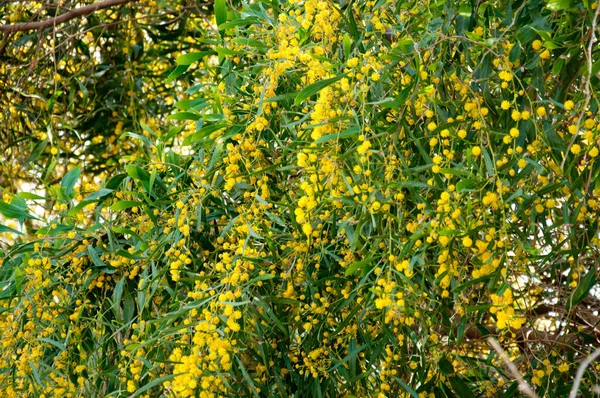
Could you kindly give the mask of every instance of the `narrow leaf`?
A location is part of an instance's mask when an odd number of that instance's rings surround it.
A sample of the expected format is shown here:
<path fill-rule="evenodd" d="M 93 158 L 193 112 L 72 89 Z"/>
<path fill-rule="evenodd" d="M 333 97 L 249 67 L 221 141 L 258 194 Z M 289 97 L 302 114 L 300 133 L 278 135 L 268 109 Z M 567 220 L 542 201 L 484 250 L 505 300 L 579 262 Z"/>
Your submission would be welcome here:
<path fill-rule="evenodd" d="M 313 95 L 317 93 L 324 88 L 338 81 L 347 75 L 346 74 L 342 74 L 335 77 L 319 81 L 312 84 L 306 87 L 299 92 L 296 97 L 294 103 L 298 105 L 305 100 L 309 98 Z"/>

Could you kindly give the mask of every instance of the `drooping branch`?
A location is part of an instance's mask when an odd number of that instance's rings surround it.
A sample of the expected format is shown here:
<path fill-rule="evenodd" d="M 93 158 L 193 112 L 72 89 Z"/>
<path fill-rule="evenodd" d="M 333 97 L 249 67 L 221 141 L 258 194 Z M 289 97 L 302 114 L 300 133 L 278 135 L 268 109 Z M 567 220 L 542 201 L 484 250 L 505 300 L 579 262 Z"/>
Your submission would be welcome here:
<path fill-rule="evenodd" d="M 39 30 L 43 30 L 82 16 L 88 15 L 96 11 L 131 2 L 140 1 L 138 0 L 106 0 L 100 2 L 77 8 L 63 14 L 41 21 L 12 24 L 0 25 L 0 31 L 8 33 L 22 31 Z"/>

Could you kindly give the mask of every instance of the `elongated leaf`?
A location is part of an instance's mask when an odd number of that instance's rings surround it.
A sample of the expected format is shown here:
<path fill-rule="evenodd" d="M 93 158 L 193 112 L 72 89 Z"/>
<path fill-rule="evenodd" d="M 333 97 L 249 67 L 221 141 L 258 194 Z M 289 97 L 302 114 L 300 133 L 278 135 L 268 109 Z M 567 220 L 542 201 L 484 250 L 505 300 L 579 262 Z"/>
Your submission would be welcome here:
<path fill-rule="evenodd" d="M 65 195 L 70 196 L 73 190 L 73 189 L 79 178 L 81 173 L 81 169 L 78 165 L 67 172 L 63 178 L 61 182 L 61 187 Z"/>
<path fill-rule="evenodd" d="M 106 267 L 106 265 L 99 256 L 96 250 L 93 246 L 89 245 L 88 246 L 88 253 L 90 258 L 96 267 Z"/>
<path fill-rule="evenodd" d="M 305 100 L 309 98 L 313 95 L 317 93 L 324 88 L 338 81 L 347 75 L 345 74 L 340 74 L 338 76 L 316 82 L 306 87 L 299 92 L 296 97 L 294 103 L 298 105 Z"/>
<path fill-rule="evenodd" d="M 110 206 L 110 210 L 117 211 L 133 207 L 142 205 L 142 203 L 137 201 L 123 200 L 117 202 Z"/>
<path fill-rule="evenodd" d="M 111 178 L 106 184 L 106 188 L 114 190 L 114 189 L 118 188 L 121 183 L 127 176 L 126 174 L 122 173 L 123 174 L 118 174 Z"/>
<path fill-rule="evenodd" d="M 395 377 L 394 377 L 402 387 L 403 388 L 414 398 L 420 398 L 419 394 L 416 391 L 403 381 Z"/>
<path fill-rule="evenodd" d="M 596 272 L 596 268 L 592 267 L 588 273 L 583 277 L 575 290 L 572 295 L 571 299 L 567 303 L 567 308 L 570 308 L 578 304 L 584 300 L 588 296 L 590 291 L 595 285 L 597 281 Z"/>
<path fill-rule="evenodd" d="M 66 351 L 66 346 L 63 344 L 54 340 L 47 338 L 40 337 L 35 340 L 40 341 L 48 343 L 56 347 L 62 351 Z"/>
<path fill-rule="evenodd" d="M 226 0 L 215 0 L 214 3 L 214 11 L 216 23 L 220 30 L 220 25 L 226 22 L 227 20 L 227 7 Z"/>
<path fill-rule="evenodd" d="M 364 259 L 353 264 L 350 267 L 349 266 L 345 272 L 345 275 L 348 276 L 352 274 L 356 271 L 367 265 L 375 259 L 375 257 L 370 257 L 365 259 Z"/>
<path fill-rule="evenodd" d="M 457 377 L 451 377 L 450 379 L 450 383 L 455 392 L 462 398 L 476 398 L 476 396 L 471 389 L 461 378 Z"/>
<path fill-rule="evenodd" d="M 220 124 L 216 124 L 202 127 L 202 128 L 193 134 L 186 137 L 183 142 L 183 145 L 191 145 L 202 140 L 214 132 L 229 126 L 226 124 L 222 123 Z"/>
<path fill-rule="evenodd" d="M 167 83 L 170 83 L 182 74 L 186 72 L 189 66 L 190 65 L 178 65 L 169 75 L 166 80 Z"/>
<path fill-rule="evenodd" d="M 3 201 L 0 201 L 0 213 L 7 218 L 18 219 L 34 219 L 38 220 L 38 218 L 30 214 L 25 210 L 21 208 L 11 204 L 9 204 Z"/>
<path fill-rule="evenodd" d="M 48 198 L 38 195 L 28 192 L 21 192 L 16 195 L 24 199 L 33 200 L 48 200 Z"/>
<path fill-rule="evenodd" d="M 190 112 L 182 112 L 171 115 L 169 115 L 168 118 L 170 120 L 192 120 L 196 121 L 200 119 L 201 117 L 199 114 Z"/>
<path fill-rule="evenodd" d="M 152 146 L 154 145 L 151 140 L 144 136 L 133 132 L 124 132 L 119 138 L 128 137 L 134 138 L 140 140 L 150 146 Z"/>
<path fill-rule="evenodd" d="M 19 231 L 4 225 L 0 224 L 0 233 L 13 233 L 23 236 L 25 235 Z"/>
<path fill-rule="evenodd" d="M 176 63 L 179 65 L 190 65 L 202 59 L 207 56 L 217 54 L 213 51 L 201 51 L 199 52 L 193 52 L 181 55 L 176 59 Z"/>
<path fill-rule="evenodd" d="M 145 170 L 136 164 L 135 164 L 128 166 L 126 170 L 128 175 L 136 180 L 143 181 L 141 182 L 148 183 L 150 178 L 150 174 Z"/>
<path fill-rule="evenodd" d="M 219 30 L 226 30 L 239 26 L 244 26 L 261 23 L 259 19 L 255 17 L 251 17 L 249 18 L 239 19 L 219 24 Z"/>
<path fill-rule="evenodd" d="M 141 395 L 148 390 L 161 385 L 168 381 L 169 381 L 180 375 L 181 375 L 181 373 L 177 373 L 175 374 L 169 374 L 165 376 L 155 379 L 149 383 L 143 386 L 136 390 L 134 394 L 129 397 L 133 398 Z"/>
<path fill-rule="evenodd" d="M 349 137 L 358 134 L 360 131 L 360 127 L 356 126 L 353 126 L 339 133 L 325 135 L 318 138 L 315 142 L 318 144 L 326 142 L 331 140 L 338 139 L 346 137 Z"/>
<path fill-rule="evenodd" d="M 113 189 L 103 188 L 99 190 L 92 193 L 87 197 L 83 200 L 86 201 L 93 201 L 108 195 L 113 192 Z"/>

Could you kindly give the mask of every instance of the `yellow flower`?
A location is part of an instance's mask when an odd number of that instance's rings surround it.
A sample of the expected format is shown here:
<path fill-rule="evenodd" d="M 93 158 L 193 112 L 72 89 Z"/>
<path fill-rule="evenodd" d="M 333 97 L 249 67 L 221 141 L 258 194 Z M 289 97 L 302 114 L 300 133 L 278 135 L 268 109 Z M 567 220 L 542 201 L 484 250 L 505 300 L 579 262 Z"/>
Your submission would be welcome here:
<path fill-rule="evenodd" d="M 551 54 L 549 50 L 547 49 L 540 53 L 540 58 L 543 59 L 549 59 L 551 56 Z"/>
<path fill-rule="evenodd" d="M 472 239 L 470 237 L 466 236 L 465 236 L 462 241 L 463 245 L 466 247 L 471 247 L 473 243 Z"/>
<path fill-rule="evenodd" d="M 377 213 L 381 208 L 381 203 L 377 201 L 375 201 L 371 206 L 371 213 Z"/>
<path fill-rule="evenodd" d="M 558 366 L 558 368 L 559 372 L 563 373 L 568 371 L 569 369 L 569 365 L 567 363 L 563 363 Z"/>
<path fill-rule="evenodd" d="M 472 148 L 472 155 L 476 157 L 480 155 L 481 153 L 481 148 L 478 146 L 476 146 Z"/>
<path fill-rule="evenodd" d="M 590 129 L 590 130 L 594 128 L 595 124 L 595 123 L 594 119 L 586 119 L 584 123 L 586 129 Z"/>
<path fill-rule="evenodd" d="M 574 102 L 570 100 L 566 100 L 568 101 L 565 101 L 564 106 L 566 110 L 572 110 L 574 107 Z"/>
<path fill-rule="evenodd" d="M 311 225 L 310 223 L 306 223 L 302 225 L 302 229 L 305 235 L 310 236 L 313 230 Z"/>
<path fill-rule="evenodd" d="M 51 149 L 51 154 L 53 155 L 57 155 L 58 153 L 58 148 L 54 147 L 52 148 Z"/>
<path fill-rule="evenodd" d="M 511 104 L 510 103 L 509 101 L 505 100 L 501 102 L 501 107 L 503 110 L 507 110 L 509 109 Z"/>
<path fill-rule="evenodd" d="M 590 157 L 594 158 L 598 156 L 599 152 L 599 151 L 598 147 L 594 147 L 590 149 L 589 152 Z"/>
<path fill-rule="evenodd" d="M 581 146 L 577 144 L 574 144 L 571 148 L 571 152 L 576 155 L 580 153 L 581 151 Z"/>
<path fill-rule="evenodd" d="M 532 43 L 532 47 L 535 51 L 539 51 L 542 47 L 542 42 L 539 40 L 534 40 Z"/>
<path fill-rule="evenodd" d="M 357 151 L 360 155 L 364 155 L 369 149 L 371 146 L 371 145 L 370 141 L 366 140 L 357 148 Z"/>
<path fill-rule="evenodd" d="M 545 116 L 546 114 L 546 109 L 543 107 L 541 106 L 536 109 L 536 111 L 537 115 L 541 117 Z"/>
<path fill-rule="evenodd" d="M 380 79 L 380 74 L 376 72 L 373 72 L 371 75 L 371 80 L 375 82 L 379 81 Z"/>

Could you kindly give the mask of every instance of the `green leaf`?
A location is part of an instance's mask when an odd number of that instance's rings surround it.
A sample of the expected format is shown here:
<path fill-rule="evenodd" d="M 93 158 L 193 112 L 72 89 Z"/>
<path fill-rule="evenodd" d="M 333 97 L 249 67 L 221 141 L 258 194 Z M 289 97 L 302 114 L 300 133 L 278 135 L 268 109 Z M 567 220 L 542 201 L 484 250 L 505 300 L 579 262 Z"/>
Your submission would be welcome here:
<path fill-rule="evenodd" d="M 199 114 L 190 112 L 182 112 L 171 115 L 170 115 L 166 118 L 169 120 L 192 120 L 196 121 L 200 119 L 201 117 Z"/>
<path fill-rule="evenodd" d="M 210 125 L 203 127 L 195 133 L 188 136 L 184 139 L 183 144 L 184 146 L 191 145 L 202 140 L 214 132 L 224 128 L 229 127 L 229 125 L 222 123 L 218 124 Z"/>
<path fill-rule="evenodd" d="M 219 30 L 226 30 L 239 26 L 244 26 L 261 23 L 259 19 L 255 17 L 249 17 L 251 18 L 238 19 L 234 20 L 220 24 L 219 25 Z"/>
<path fill-rule="evenodd" d="M 596 269 L 593 265 L 590 270 L 581 280 L 577 287 L 573 293 L 570 300 L 567 303 L 567 309 L 568 309 L 578 304 L 584 300 L 588 296 L 590 291 L 595 285 L 597 281 L 596 273 Z"/>
<path fill-rule="evenodd" d="M 349 35 L 346 33 L 343 38 L 344 56 L 345 54 L 346 59 L 349 59 L 351 54 L 351 47 L 352 41 Z"/>
<path fill-rule="evenodd" d="M 410 386 L 400 379 L 396 377 L 394 377 L 401 386 L 414 398 L 420 398 L 419 394 L 412 388 Z"/>
<path fill-rule="evenodd" d="M 126 200 L 122 200 L 117 202 L 110 206 L 110 210 L 117 211 L 133 207 L 142 205 L 142 203 L 137 201 Z"/>
<path fill-rule="evenodd" d="M 248 284 L 253 284 L 257 282 L 262 281 L 269 280 L 275 278 L 276 276 L 272 274 L 266 274 L 259 276 L 252 279 L 248 281 Z"/>
<path fill-rule="evenodd" d="M 123 319 L 122 311 L 121 306 L 121 301 L 123 293 L 123 289 L 126 276 L 123 276 L 117 283 L 113 291 L 112 300 L 112 307 L 113 311 L 118 319 L 122 321 Z"/>
<path fill-rule="evenodd" d="M 461 378 L 457 377 L 450 377 L 449 380 L 452 387 L 457 394 L 462 398 L 476 398 L 476 396 L 471 389 Z"/>
<path fill-rule="evenodd" d="M 125 322 L 128 323 L 132 320 L 134 312 L 135 312 L 135 302 L 131 294 L 129 294 L 125 296 L 123 307 L 123 314 Z"/>
<path fill-rule="evenodd" d="M 455 371 L 453 366 L 452 363 L 445 358 L 441 358 L 438 364 L 439 367 L 443 375 L 446 375 L 454 373 Z"/>
<path fill-rule="evenodd" d="M 106 265 L 99 256 L 96 250 L 93 246 L 89 245 L 88 246 L 88 253 L 90 258 L 96 267 L 102 268 L 106 267 Z"/>
<path fill-rule="evenodd" d="M 338 81 L 347 75 L 346 74 L 342 74 L 335 77 L 319 81 L 312 84 L 306 87 L 299 92 L 296 97 L 293 104 L 298 105 L 305 100 L 309 98 L 313 95 L 317 93 L 324 88 Z"/>
<path fill-rule="evenodd" d="M 7 218 L 18 219 L 34 219 L 39 220 L 39 218 L 31 215 L 25 210 L 20 207 L 14 206 L 16 205 L 9 204 L 3 201 L 0 201 L 0 213 Z"/>
<path fill-rule="evenodd" d="M 136 180 L 138 180 L 144 183 L 148 183 L 150 178 L 150 174 L 145 170 L 138 165 L 136 164 L 132 164 L 127 167 L 126 171 L 129 176 Z"/>
<path fill-rule="evenodd" d="M 14 233 L 22 236 L 26 236 L 25 235 L 17 230 L 14 229 L 4 225 L 0 224 L 0 233 Z"/>
<path fill-rule="evenodd" d="M 113 177 L 106 183 L 106 187 L 107 189 L 111 189 L 113 190 L 118 188 L 123 180 L 128 176 L 126 174 L 122 173 L 123 174 L 118 174 Z"/>
<path fill-rule="evenodd" d="M 81 167 L 77 166 L 68 171 L 63 178 L 61 182 L 61 187 L 64 194 L 70 197 L 74 187 L 80 176 L 81 172 Z"/>
<path fill-rule="evenodd" d="M 56 347 L 62 351 L 66 351 L 66 346 L 63 344 L 54 340 L 47 338 L 40 337 L 35 340 L 40 341 L 48 343 Z"/>
<path fill-rule="evenodd" d="M 82 201 L 93 201 L 101 198 L 108 195 L 113 192 L 113 189 L 103 188 L 100 189 L 92 193 Z"/>
<path fill-rule="evenodd" d="M 31 200 L 50 200 L 47 198 L 42 196 L 27 192 L 21 192 L 16 195 L 24 199 Z"/>
<path fill-rule="evenodd" d="M 213 51 L 201 51 L 199 52 L 192 52 L 184 54 L 178 57 L 177 56 L 176 63 L 179 65 L 188 65 L 188 66 L 202 59 L 207 56 L 217 54 Z"/>
<path fill-rule="evenodd" d="M 79 203 L 68 212 L 68 216 L 73 216 L 77 214 L 81 209 L 88 205 L 97 201 L 101 198 L 107 196 L 114 191 L 111 189 L 103 188 L 93 193 Z"/>
<path fill-rule="evenodd" d="M 143 135 L 132 132 L 126 132 L 122 134 L 121 135 L 119 138 L 129 137 L 137 139 L 141 141 L 150 146 L 152 146 L 154 145 L 152 141 Z"/>
<path fill-rule="evenodd" d="M 227 7 L 226 0 L 215 0 L 214 3 L 214 12 L 216 23 L 220 30 L 221 30 L 220 25 L 226 22 L 227 20 Z"/>
<path fill-rule="evenodd" d="M 472 10 L 471 6 L 464 4 L 459 7 L 458 13 L 460 16 L 468 18 L 469 17 L 472 15 Z"/>
<path fill-rule="evenodd" d="M 320 137 L 314 142 L 318 144 L 326 142 L 332 140 L 351 136 L 355 135 L 360 132 L 360 127 L 356 126 L 353 126 L 339 133 L 329 134 Z"/>
<path fill-rule="evenodd" d="M 238 364 L 242 372 L 243 377 L 250 388 L 255 398 L 260 398 L 260 396 L 257 391 L 253 380 L 248 373 L 239 357 L 237 358 Z"/>
<path fill-rule="evenodd" d="M 346 277 L 352 274 L 356 271 L 373 261 L 376 257 L 370 257 L 365 259 L 364 259 L 353 264 L 346 269 L 345 273 Z"/>
<path fill-rule="evenodd" d="M 155 379 L 149 383 L 135 390 L 135 393 L 130 397 L 133 398 L 141 395 L 148 390 L 162 385 L 166 382 L 171 380 L 180 375 L 182 374 L 180 373 L 176 373 L 178 374 L 169 374 L 165 376 Z"/>
<path fill-rule="evenodd" d="M 474 179 L 463 179 L 456 184 L 456 190 L 457 192 L 461 192 L 467 189 L 472 190 L 470 189 L 475 189 L 477 186 L 478 180 Z"/>
<path fill-rule="evenodd" d="M 571 0 L 551 0 L 547 2 L 547 8 L 553 11 L 557 11 L 564 10 L 573 9 L 574 7 L 574 2 Z"/>
<path fill-rule="evenodd" d="M 186 72 L 189 66 L 190 65 L 178 65 L 169 75 L 166 80 L 167 83 L 170 83 L 182 74 Z"/>

